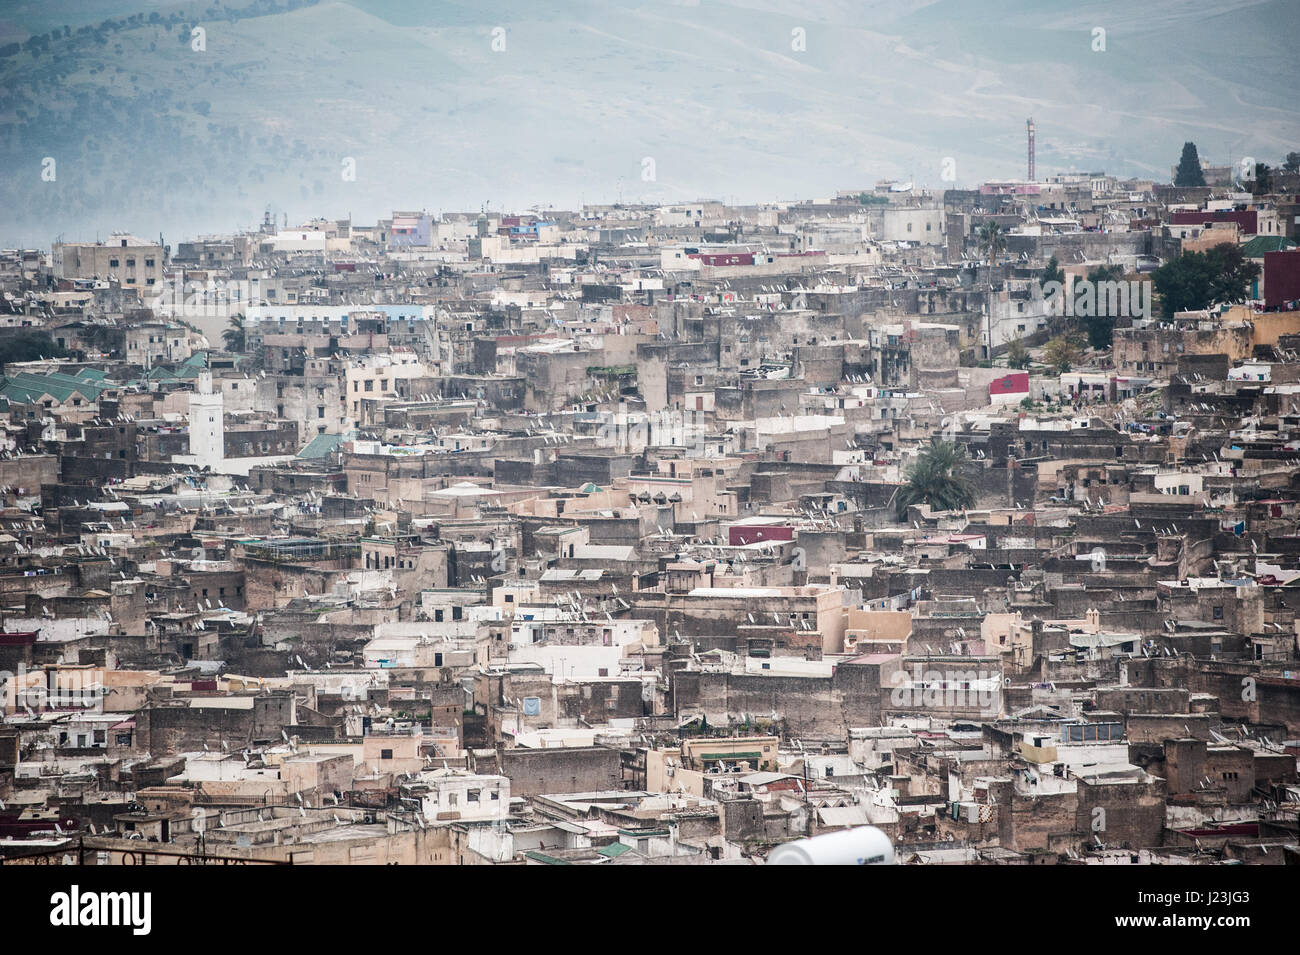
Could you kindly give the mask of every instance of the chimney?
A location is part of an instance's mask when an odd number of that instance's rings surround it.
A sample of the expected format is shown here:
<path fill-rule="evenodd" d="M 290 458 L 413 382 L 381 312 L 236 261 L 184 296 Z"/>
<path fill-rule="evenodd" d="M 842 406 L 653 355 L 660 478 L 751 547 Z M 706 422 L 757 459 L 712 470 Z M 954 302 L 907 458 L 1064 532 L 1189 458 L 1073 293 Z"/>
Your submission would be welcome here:
<path fill-rule="evenodd" d="M 1027 179 L 1030 183 L 1035 181 L 1035 125 L 1031 116 L 1027 121 Z"/>

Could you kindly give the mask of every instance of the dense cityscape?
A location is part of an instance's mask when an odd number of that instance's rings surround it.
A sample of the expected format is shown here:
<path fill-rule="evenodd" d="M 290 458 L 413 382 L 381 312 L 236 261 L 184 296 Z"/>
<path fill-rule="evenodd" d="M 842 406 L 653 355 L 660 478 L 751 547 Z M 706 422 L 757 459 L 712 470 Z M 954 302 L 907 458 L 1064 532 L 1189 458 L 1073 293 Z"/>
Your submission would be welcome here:
<path fill-rule="evenodd" d="M 1244 180 L 1199 162 L 1190 143 L 1171 184 L 1067 174 L 933 193 L 893 181 L 810 202 L 729 206 L 717 201 L 507 214 L 398 212 L 373 224 L 319 219 L 161 246 L 131 235 L 4 254 L 3 663 L 8 676 L 3 744 L 6 855 L 84 844 L 109 861 L 128 851 L 213 852 L 259 861 L 594 864 L 760 860 L 787 841 L 864 825 L 886 833 L 900 862 L 1282 861 L 1297 845 L 1300 704 L 1293 583 L 1300 579 L 1300 251 L 1296 251 L 1297 154 Z"/>
<path fill-rule="evenodd" d="M 135 211 L 92 240 L 51 214 L 45 242 L 0 251 L 0 865 L 544 865 L 1270 866 L 1300 864 L 1300 152 L 1219 158 L 1218 144 L 1186 139 L 1156 176 L 1043 162 L 1041 118 L 1006 115 L 1005 177 L 964 181 L 942 156 L 937 176 L 869 178 L 803 198 L 652 198 L 656 160 L 635 162 L 616 199 L 429 210 L 390 182 L 388 212 L 363 218 L 322 195 L 269 195 L 259 224 L 141 236 Z M 74 884 L 52 904 L 51 925 L 110 925 Z M 191 35 L 185 10 L 140 25 Z M 0 58 L 40 57 L 51 40 L 0 52 Z M 1172 905 L 1153 882 L 1147 905 Z"/>

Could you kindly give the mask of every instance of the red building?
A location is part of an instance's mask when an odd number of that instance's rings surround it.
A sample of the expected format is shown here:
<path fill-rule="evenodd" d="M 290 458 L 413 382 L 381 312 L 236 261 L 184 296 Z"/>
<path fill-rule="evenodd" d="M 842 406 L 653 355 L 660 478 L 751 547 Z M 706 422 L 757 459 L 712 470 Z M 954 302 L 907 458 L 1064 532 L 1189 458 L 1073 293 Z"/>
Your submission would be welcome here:
<path fill-rule="evenodd" d="M 1235 222 L 1243 235 L 1254 235 L 1258 233 L 1258 213 L 1254 210 L 1219 210 L 1213 211 L 1199 210 L 1188 212 L 1173 212 L 1171 218 L 1171 224 L 1180 225 L 1200 225 L 1217 222 Z"/>
<path fill-rule="evenodd" d="M 1290 250 L 1266 253 L 1264 257 L 1263 277 L 1264 283 L 1264 304 L 1266 309 L 1277 309 L 1284 308 L 1286 303 L 1300 300 L 1300 248 Z"/>

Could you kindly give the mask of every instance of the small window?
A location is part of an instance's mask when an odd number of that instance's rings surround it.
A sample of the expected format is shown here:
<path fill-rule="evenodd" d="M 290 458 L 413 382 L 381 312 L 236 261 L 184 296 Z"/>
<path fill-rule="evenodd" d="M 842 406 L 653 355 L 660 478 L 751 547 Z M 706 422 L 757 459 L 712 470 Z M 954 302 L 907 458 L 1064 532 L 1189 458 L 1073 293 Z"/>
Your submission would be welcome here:
<path fill-rule="evenodd" d="M 389 748 L 381 749 L 380 759 L 385 760 L 391 760 L 393 757 L 393 751 Z"/>

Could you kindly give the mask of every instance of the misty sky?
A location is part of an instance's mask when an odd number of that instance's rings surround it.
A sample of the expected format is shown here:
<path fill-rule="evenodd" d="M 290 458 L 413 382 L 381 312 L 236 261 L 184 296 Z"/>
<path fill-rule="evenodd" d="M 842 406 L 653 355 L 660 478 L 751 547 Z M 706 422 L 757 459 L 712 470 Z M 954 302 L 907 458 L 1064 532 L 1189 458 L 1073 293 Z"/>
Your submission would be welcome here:
<path fill-rule="evenodd" d="M 174 242 L 196 233 L 256 227 L 267 208 L 295 223 L 316 215 L 367 222 L 398 209 L 575 208 L 580 202 L 669 201 L 705 197 L 752 202 L 816 197 L 894 177 L 938 188 L 1025 176 L 1025 119 L 1037 120 L 1039 176 L 1074 168 L 1166 179 L 1186 139 L 1214 162 L 1278 161 L 1300 145 L 1290 45 L 1300 31 L 1300 5 L 1288 0 L 1165 0 L 1147 4 L 942 0 L 802 0 L 618 0 L 614 2 L 378 0 L 163 3 L 153 0 L 5 3 L 0 14 L 0 170 L 0 243 L 46 246 L 57 237 L 89 240 L 120 228 Z"/>

